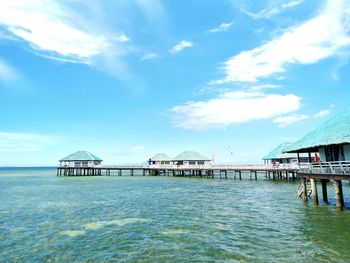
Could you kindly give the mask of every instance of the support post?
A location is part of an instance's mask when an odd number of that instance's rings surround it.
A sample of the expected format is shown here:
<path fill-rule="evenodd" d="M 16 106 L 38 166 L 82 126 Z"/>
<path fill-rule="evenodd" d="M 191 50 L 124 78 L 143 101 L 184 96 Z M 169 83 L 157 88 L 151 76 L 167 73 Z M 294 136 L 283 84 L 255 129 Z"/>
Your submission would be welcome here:
<path fill-rule="evenodd" d="M 304 177 L 301 178 L 301 179 L 303 194 L 302 194 L 304 202 L 307 202 L 308 201 L 307 190 L 306 180 L 308 180 Z"/>
<path fill-rule="evenodd" d="M 336 199 L 336 206 L 338 210 L 343 210 L 344 206 L 343 192 L 342 189 L 342 181 L 340 180 L 335 180 L 334 183 Z"/>
<path fill-rule="evenodd" d="M 316 179 L 310 179 L 311 183 L 312 190 L 313 200 L 313 201 L 315 205 L 319 205 L 318 198 L 318 194 L 317 190 Z"/>
<path fill-rule="evenodd" d="M 322 186 L 323 202 L 328 203 L 328 199 L 327 188 L 327 180 L 325 179 L 321 179 Z"/>

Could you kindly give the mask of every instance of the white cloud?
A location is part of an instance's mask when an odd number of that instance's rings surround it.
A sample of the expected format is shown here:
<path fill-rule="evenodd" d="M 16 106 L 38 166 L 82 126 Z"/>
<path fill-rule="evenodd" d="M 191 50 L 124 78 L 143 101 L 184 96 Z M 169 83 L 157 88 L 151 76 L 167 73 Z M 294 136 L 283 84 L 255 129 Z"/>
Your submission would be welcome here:
<path fill-rule="evenodd" d="M 193 46 L 193 43 L 192 42 L 183 40 L 183 41 L 180 42 L 173 47 L 172 48 L 169 52 L 174 54 L 182 51 L 183 49 L 188 48 Z"/>
<path fill-rule="evenodd" d="M 269 119 L 277 116 L 295 111 L 300 108 L 300 98 L 293 94 L 282 95 L 276 94 L 264 94 L 259 92 L 235 91 L 226 92 L 215 98 L 208 101 L 191 102 L 172 108 L 174 125 L 180 128 L 196 130 L 204 130 L 212 128 L 223 128 L 231 124 L 246 122 L 254 120 Z"/>
<path fill-rule="evenodd" d="M 282 9 L 285 9 L 294 7 L 302 3 L 304 1 L 302 0 L 293 0 L 287 3 L 283 4 L 282 5 Z"/>
<path fill-rule="evenodd" d="M 116 40 L 119 42 L 124 43 L 130 41 L 130 39 L 123 33 L 122 33 L 116 37 Z"/>
<path fill-rule="evenodd" d="M 20 77 L 16 70 L 4 61 L 0 59 L 0 80 L 6 83 L 14 81 L 19 79 Z"/>
<path fill-rule="evenodd" d="M 32 1 L 22 0 L 14 1 L 0 1 L 0 24 L 10 33 L 18 39 L 26 41 L 37 54 L 68 61 L 90 64 L 92 59 L 97 56 L 106 56 L 112 54 L 121 54 L 116 42 L 124 42 L 128 40 L 126 36 L 122 34 L 117 37 L 113 37 L 112 34 L 97 32 L 92 29 L 93 28 L 90 23 L 71 9 L 57 1 L 53 1 L 36 0 Z"/>
<path fill-rule="evenodd" d="M 221 23 L 217 28 L 211 29 L 210 28 L 209 32 L 222 32 L 228 30 L 232 25 L 232 23 Z"/>
<path fill-rule="evenodd" d="M 273 122 L 278 124 L 279 127 L 285 127 L 294 123 L 308 119 L 309 119 L 309 116 L 307 115 L 303 115 L 296 114 L 292 115 L 275 118 L 273 121 Z"/>
<path fill-rule="evenodd" d="M 331 113 L 331 110 L 329 109 L 325 109 L 320 111 L 313 116 L 316 118 L 323 118 L 327 116 Z"/>
<path fill-rule="evenodd" d="M 154 59 L 158 57 L 159 56 L 155 53 L 148 53 L 144 55 L 143 55 L 140 60 L 142 63 L 142 61 Z"/>
<path fill-rule="evenodd" d="M 0 131 L 0 152 L 32 152 L 45 150 L 48 146 L 56 144 L 56 139 L 52 136 L 40 134 L 30 133 L 26 133 L 6 132 Z"/>
<path fill-rule="evenodd" d="M 282 4 L 283 5 L 277 4 L 273 4 L 275 3 L 271 1 L 270 6 L 272 2 L 272 7 L 271 5 L 270 7 L 260 10 L 259 12 L 255 13 L 242 9 L 241 10 L 242 12 L 251 17 L 254 19 L 268 19 L 272 18 L 272 17 L 280 14 L 284 11 L 291 8 L 295 7 L 299 5 L 304 1 L 302 0 L 292 0 L 292 1 Z"/>
<path fill-rule="evenodd" d="M 339 50 L 350 45 L 350 38 L 347 33 L 350 28 L 350 21 L 348 17 L 350 14 L 350 2 L 342 0 L 329 0 L 327 5 L 323 12 L 314 18 L 309 20 L 298 26 L 288 29 L 280 36 L 263 45 L 252 50 L 244 51 L 226 61 L 223 68 L 226 74 L 225 78 L 215 83 L 238 82 L 254 82 L 262 78 L 271 76 L 277 73 L 285 72 L 288 65 L 297 64 L 311 64 L 334 55 Z"/>

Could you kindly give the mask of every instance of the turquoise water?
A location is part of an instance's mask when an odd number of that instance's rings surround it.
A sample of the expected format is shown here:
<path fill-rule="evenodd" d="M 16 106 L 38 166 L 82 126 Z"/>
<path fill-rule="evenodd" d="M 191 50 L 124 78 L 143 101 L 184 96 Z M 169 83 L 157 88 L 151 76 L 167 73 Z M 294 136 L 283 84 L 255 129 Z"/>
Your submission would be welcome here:
<path fill-rule="evenodd" d="M 0 170 L 0 261 L 19 262 L 189 262 L 350 262 L 350 211 L 337 212 L 332 198 L 331 205 L 322 204 L 318 207 L 314 207 L 311 201 L 307 205 L 295 195 L 299 183 L 276 182 L 263 180 L 251 181 L 162 177 L 80 177 L 72 178 L 55 176 L 55 170 L 49 169 L 20 170 Z M 350 186 L 344 185 L 345 199 L 350 200 Z M 329 185 L 329 197 L 333 197 L 333 189 Z"/>

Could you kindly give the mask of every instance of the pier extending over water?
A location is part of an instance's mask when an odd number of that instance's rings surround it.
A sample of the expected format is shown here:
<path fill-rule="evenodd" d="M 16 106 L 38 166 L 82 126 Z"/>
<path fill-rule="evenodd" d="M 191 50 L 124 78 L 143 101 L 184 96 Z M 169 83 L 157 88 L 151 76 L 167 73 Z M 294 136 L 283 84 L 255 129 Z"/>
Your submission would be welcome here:
<path fill-rule="evenodd" d="M 57 176 L 119 176 L 126 175 L 133 176 L 137 174 L 144 176 L 167 176 L 190 177 L 220 178 L 225 179 L 240 179 L 244 178 L 248 175 L 251 180 L 258 180 L 258 174 L 264 174 L 266 177 L 274 179 L 281 178 L 279 179 L 293 180 L 297 178 L 297 173 L 299 169 L 298 165 L 287 164 L 275 166 L 266 164 L 264 165 L 183 165 L 161 165 L 139 166 L 112 166 L 78 167 L 73 167 L 61 166 L 57 167 Z"/>

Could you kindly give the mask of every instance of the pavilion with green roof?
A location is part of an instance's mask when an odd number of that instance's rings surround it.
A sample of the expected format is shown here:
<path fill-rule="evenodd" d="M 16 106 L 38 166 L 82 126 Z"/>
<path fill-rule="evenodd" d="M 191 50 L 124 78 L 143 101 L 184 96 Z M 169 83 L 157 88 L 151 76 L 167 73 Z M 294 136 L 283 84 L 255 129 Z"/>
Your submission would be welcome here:
<path fill-rule="evenodd" d="M 174 164 L 181 165 L 206 165 L 210 164 L 211 159 L 207 157 L 202 155 L 199 153 L 195 151 L 185 151 L 183 152 L 174 158 L 172 160 Z"/>
<path fill-rule="evenodd" d="M 298 160 L 298 156 L 297 153 L 288 153 L 284 152 L 294 143 L 288 142 L 286 142 L 281 144 L 274 149 L 268 154 L 265 156 L 263 158 L 265 164 L 286 163 L 294 163 L 299 162 L 303 163 L 308 162 L 310 161 L 307 155 L 308 154 L 300 154 Z M 314 157 L 314 154 L 312 154 L 312 157 Z"/>
<path fill-rule="evenodd" d="M 159 153 L 157 154 L 151 158 L 150 157 L 149 164 L 163 165 L 161 164 L 170 164 L 171 159 L 167 154 L 163 153 Z"/>
<path fill-rule="evenodd" d="M 95 155 L 87 151 L 77 151 L 59 160 L 61 168 L 62 167 L 73 167 L 71 168 L 87 167 L 91 168 L 100 166 L 103 160 Z"/>
<path fill-rule="evenodd" d="M 300 153 L 319 152 L 321 161 L 350 161 L 350 108 L 345 111 L 337 115 L 325 122 L 325 123 L 309 133 L 305 136 L 293 144 L 288 147 L 284 152 L 287 153 Z"/>

